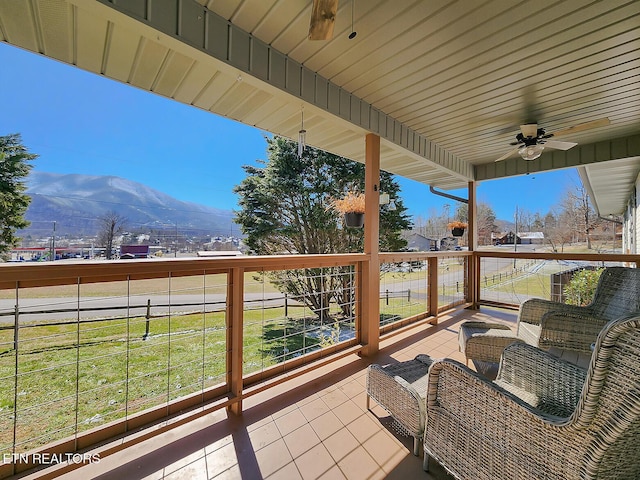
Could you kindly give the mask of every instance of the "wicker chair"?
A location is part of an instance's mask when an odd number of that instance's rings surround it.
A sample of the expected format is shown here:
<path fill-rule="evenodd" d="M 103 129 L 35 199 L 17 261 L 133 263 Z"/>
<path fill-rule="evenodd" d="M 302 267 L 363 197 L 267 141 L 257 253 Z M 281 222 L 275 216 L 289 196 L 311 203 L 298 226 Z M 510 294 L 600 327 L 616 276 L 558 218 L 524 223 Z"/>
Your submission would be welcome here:
<path fill-rule="evenodd" d="M 464 353 L 468 363 L 468 359 L 498 363 L 503 350 L 509 344 L 520 341 L 546 350 L 555 347 L 561 350 L 569 350 L 590 355 L 592 344 L 605 324 L 609 321 L 631 313 L 640 310 L 640 268 L 608 267 L 601 274 L 592 302 L 586 306 L 576 306 L 535 298 L 527 300 L 521 305 L 517 322 L 517 329 L 515 333 L 505 324 L 473 321 L 462 323 L 459 333 L 460 350 Z"/>
<path fill-rule="evenodd" d="M 372 398 L 393 417 L 398 428 L 403 434 L 413 437 L 413 453 L 417 456 L 424 431 L 425 419 L 425 400 L 427 388 L 428 369 L 433 360 L 427 355 L 419 354 L 413 360 L 385 365 L 372 364 L 367 368 L 366 387 L 366 404 L 368 411 L 370 407 L 370 398 Z"/>
<path fill-rule="evenodd" d="M 514 343 L 504 350 L 497 379 L 492 382 L 460 363 L 450 359 L 435 361 L 430 369 L 426 405 L 426 422 L 424 440 L 424 467 L 428 471 L 428 461 L 431 456 L 456 478 L 463 479 L 636 479 L 640 478 L 640 312 L 608 323 L 597 338 L 588 371 L 524 343 Z"/>

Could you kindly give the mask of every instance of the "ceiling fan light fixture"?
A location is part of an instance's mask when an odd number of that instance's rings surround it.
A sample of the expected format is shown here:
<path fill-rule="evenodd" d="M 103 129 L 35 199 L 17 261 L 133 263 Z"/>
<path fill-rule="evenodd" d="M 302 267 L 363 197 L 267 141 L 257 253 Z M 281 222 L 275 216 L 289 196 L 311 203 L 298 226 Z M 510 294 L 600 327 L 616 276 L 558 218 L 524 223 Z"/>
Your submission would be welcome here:
<path fill-rule="evenodd" d="M 544 149 L 544 146 L 540 144 L 535 144 L 537 145 L 524 146 L 517 151 L 524 160 L 534 160 L 540 157 Z"/>

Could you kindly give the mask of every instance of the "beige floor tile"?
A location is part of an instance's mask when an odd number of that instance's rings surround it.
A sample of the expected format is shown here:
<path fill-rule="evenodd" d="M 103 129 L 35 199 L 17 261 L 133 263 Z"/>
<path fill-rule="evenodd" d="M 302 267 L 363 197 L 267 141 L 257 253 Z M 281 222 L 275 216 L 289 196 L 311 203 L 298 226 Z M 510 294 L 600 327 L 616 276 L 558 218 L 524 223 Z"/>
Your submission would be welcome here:
<path fill-rule="evenodd" d="M 171 472 L 165 474 L 164 479 L 167 480 L 208 480 L 207 469 L 207 463 L 204 457 L 202 457 L 174 471 L 165 468 L 165 472 Z"/>
<path fill-rule="evenodd" d="M 350 453 L 359 447 L 360 443 L 358 441 L 348 430 L 343 428 L 324 440 L 323 443 L 335 461 L 338 462 L 344 458 Z"/>
<path fill-rule="evenodd" d="M 320 397 L 323 398 L 322 399 L 330 409 L 334 409 L 348 400 L 350 399 L 344 392 L 339 389 L 336 389 Z"/>
<path fill-rule="evenodd" d="M 385 431 L 378 431 L 362 444 L 365 449 L 386 472 L 391 471 L 409 454 L 413 452 L 408 452 L 406 448 L 391 435 Z"/>
<path fill-rule="evenodd" d="M 343 423 L 340 420 L 334 413 L 330 411 L 323 415 L 317 418 L 310 422 L 310 424 L 320 439 L 323 440 L 325 439 L 339 430 L 344 427 Z"/>
<path fill-rule="evenodd" d="M 350 423 L 360 416 L 364 414 L 363 410 L 359 407 L 353 402 L 353 401 L 349 400 L 336 407 L 332 410 L 335 415 L 341 420 L 344 425 L 346 425 Z"/>
<path fill-rule="evenodd" d="M 368 411 L 367 410 L 366 404 L 367 394 L 365 389 L 363 388 L 358 394 L 352 397 L 352 401 L 364 412 Z"/>
<path fill-rule="evenodd" d="M 206 455 L 207 468 L 210 476 L 214 475 L 220 472 L 223 472 L 238 464 L 238 458 L 234 444 L 228 444 Z"/>
<path fill-rule="evenodd" d="M 319 477 L 318 476 L 318 480 L 346 480 L 346 478 L 342 472 L 337 465 L 334 465 L 330 470 Z"/>
<path fill-rule="evenodd" d="M 335 462 L 323 444 L 319 444 L 296 459 L 295 463 L 302 476 L 306 480 L 317 479 L 331 471 L 335 466 Z"/>
<path fill-rule="evenodd" d="M 230 434 L 222 437 L 205 446 L 205 454 L 211 453 L 233 442 L 233 436 Z"/>
<path fill-rule="evenodd" d="M 239 465 L 234 465 L 234 466 L 225 471 L 219 472 L 214 472 L 208 471 L 209 479 L 212 480 L 236 480 L 242 478 L 242 475 L 240 470 Z"/>
<path fill-rule="evenodd" d="M 249 438 L 254 449 L 254 450 L 258 450 L 268 445 L 281 438 L 283 438 L 275 422 L 273 421 L 249 432 Z"/>
<path fill-rule="evenodd" d="M 351 380 L 340 388 L 348 397 L 352 398 L 364 391 L 362 384 L 354 380 Z"/>
<path fill-rule="evenodd" d="M 360 446 L 351 452 L 338 463 L 338 466 L 346 477 L 348 480 L 373 479 L 384 478 L 385 473 L 382 469 L 367 452 L 364 448 Z"/>
<path fill-rule="evenodd" d="M 163 472 L 161 471 L 157 472 L 153 473 L 155 474 L 147 475 L 145 476 L 140 478 L 140 480 L 163 480 Z"/>
<path fill-rule="evenodd" d="M 179 460 L 168 465 L 164 468 L 165 474 L 167 474 L 195 464 L 199 464 L 204 467 L 206 463 L 205 458 L 205 451 L 206 450 L 202 449 L 187 455 L 183 457 Z"/>
<path fill-rule="evenodd" d="M 303 479 L 294 461 L 286 465 L 272 474 L 265 478 L 265 480 L 301 480 Z"/>
<path fill-rule="evenodd" d="M 379 422 L 376 422 L 367 415 L 362 415 L 347 425 L 347 428 L 356 439 L 358 439 L 359 443 L 363 444 L 380 431 L 380 426 Z"/>
<path fill-rule="evenodd" d="M 310 402 L 304 405 L 299 408 L 302 413 L 309 422 L 316 418 L 330 411 L 330 407 L 320 398 L 317 398 Z"/>
<path fill-rule="evenodd" d="M 273 422 L 273 418 L 271 415 L 267 415 L 247 425 L 247 431 L 251 432 L 252 431 L 262 426 L 271 422 Z"/>
<path fill-rule="evenodd" d="M 277 418 L 274 421 L 283 437 L 305 424 L 307 420 L 299 409 L 296 408 L 295 410 L 291 411 L 285 415 Z"/>
<path fill-rule="evenodd" d="M 282 468 L 293 460 L 285 443 L 282 439 L 281 439 L 255 452 L 255 459 L 263 478 L 267 477 Z"/>
<path fill-rule="evenodd" d="M 312 449 L 316 445 L 320 443 L 320 439 L 313 429 L 309 424 L 306 424 L 284 437 L 284 440 L 290 452 L 294 459 L 300 456 L 307 451 Z"/>
<path fill-rule="evenodd" d="M 297 402 L 296 405 L 299 408 L 310 403 L 315 401 L 321 397 L 318 393 L 313 393 L 307 396 L 306 396 Z"/>
<path fill-rule="evenodd" d="M 297 405 L 293 404 L 292 404 L 272 413 L 272 416 L 274 420 L 281 417 L 286 415 L 298 409 Z"/>

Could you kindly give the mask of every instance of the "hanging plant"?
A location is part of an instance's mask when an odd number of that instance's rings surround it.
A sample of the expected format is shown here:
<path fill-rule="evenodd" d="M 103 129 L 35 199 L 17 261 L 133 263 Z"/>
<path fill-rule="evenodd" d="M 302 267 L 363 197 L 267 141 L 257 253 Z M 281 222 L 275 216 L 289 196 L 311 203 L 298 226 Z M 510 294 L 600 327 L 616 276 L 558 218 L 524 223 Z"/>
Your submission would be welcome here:
<path fill-rule="evenodd" d="M 463 235 L 466 228 L 467 228 L 468 224 L 464 222 L 458 221 L 453 221 L 449 223 L 448 224 L 448 228 L 451 229 L 451 232 L 454 237 L 459 237 Z"/>
<path fill-rule="evenodd" d="M 364 194 L 355 192 L 348 192 L 344 197 L 337 199 L 333 199 L 331 202 L 331 208 L 332 208 L 339 213 L 343 214 L 346 226 L 354 228 L 361 228 L 364 224 L 365 202 L 365 198 Z"/>

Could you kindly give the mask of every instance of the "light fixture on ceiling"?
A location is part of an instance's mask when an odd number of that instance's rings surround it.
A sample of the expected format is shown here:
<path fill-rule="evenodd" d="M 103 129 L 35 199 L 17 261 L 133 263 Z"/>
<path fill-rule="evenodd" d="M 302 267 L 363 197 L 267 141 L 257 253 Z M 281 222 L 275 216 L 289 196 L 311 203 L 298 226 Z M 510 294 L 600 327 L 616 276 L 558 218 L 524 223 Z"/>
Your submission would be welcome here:
<path fill-rule="evenodd" d="M 357 32 L 354 31 L 354 16 L 355 0 L 352 0 L 351 5 L 352 3 L 351 20 L 351 32 L 348 37 L 350 39 L 356 38 Z"/>
<path fill-rule="evenodd" d="M 524 146 L 517 151 L 524 160 L 532 160 L 536 159 L 541 156 L 544 149 L 544 146 L 540 144 L 536 144 L 534 145 Z"/>
<path fill-rule="evenodd" d="M 298 138 L 298 157 L 301 158 L 305 147 L 306 145 L 306 131 L 304 128 L 304 108 L 302 108 L 301 117 L 301 128 L 298 133 L 299 133 Z"/>
<path fill-rule="evenodd" d="M 382 205 L 388 205 L 386 210 L 393 211 L 397 209 L 397 208 L 394 200 L 390 198 L 389 194 L 384 192 L 380 192 L 379 199 L 379 204 Z"/>

